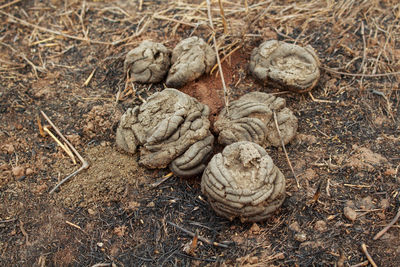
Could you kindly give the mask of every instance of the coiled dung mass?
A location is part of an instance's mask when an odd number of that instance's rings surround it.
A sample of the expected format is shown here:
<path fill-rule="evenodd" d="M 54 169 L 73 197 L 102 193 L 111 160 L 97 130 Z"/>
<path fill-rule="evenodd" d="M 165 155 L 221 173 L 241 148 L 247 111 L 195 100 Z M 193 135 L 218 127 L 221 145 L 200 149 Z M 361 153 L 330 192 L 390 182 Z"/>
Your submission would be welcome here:
<path fill-rule="evenodd" d="M 171 169 L 177 176 L 191 176 L 202 172 L 206 165 L 206 163 L 211 154 L 214 138 L 209 130 L 210 124 L 208 119 L 209 109 L 207 106 L 200 103 L 195 99 L 175 89 L 168 88 L 149 97 L 147 101 L 141 105 L 128 109 L 122 117 L 116 135 L 116 141 L 118 146 L 128 152 L 135 153 L 139 148 L 140 154 L 140 163 L 149 168 L 166 168 L 169 164 Z"/>
<path fill-rule="evenodd" d="M 223 152 L 213 156 L 205 170 L 202 177 L 201 186 L 203 194 L 206 195 L 211 206 L 218 215 L 225 217 L 231 220 L 238 218 L 243 222 L 249 221 L 254 222 L 265 220 L 273 212 L 281 206 L 285 197 L 285 178 L 281 172 L 274 164 L 271 158 L 261 146 L 251 142 L 244 141 L 231 144 L 224 148 Z"/>

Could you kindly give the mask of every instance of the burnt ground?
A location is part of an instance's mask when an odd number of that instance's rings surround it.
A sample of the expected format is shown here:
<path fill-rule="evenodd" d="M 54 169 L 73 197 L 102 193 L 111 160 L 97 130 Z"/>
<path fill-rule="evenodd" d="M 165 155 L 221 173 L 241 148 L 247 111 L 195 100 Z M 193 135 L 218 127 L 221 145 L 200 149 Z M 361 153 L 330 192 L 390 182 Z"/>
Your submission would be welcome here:
<path fill-rule="evenodd" d="M 390 222 L 400 207 L 400 136 L 399 83 L 400 37 L 400 7 L 397 1 L 337 1 L 333 3 L 318 1 L 222 1 L 225 17 L 223 21 L 217 0 L 212 5 L 221 58 L 227 56 L 222 65 L 231 100 L 251 91 L 260 91 L 280 94 L 299 119 L 298 137 L 285 147 L 300 184 L 298 189 L 282 148 L 267 148 L 270 155 L 287 178 L 287 198 L 277 213 L 265 222 L 256 224 L 243 224 L 238 221 L 228 221 L 215 215 L 200 191 L 200 177 L 185 180 L 173 177 L 156 187 L 150 186 L 169 170 L 146 170 L 137 164 L 137 157 L 117 151 L 114 141 L 116 128 L 120 117 L 126 109 L 164 88 L 163 84 L 146 85 L 127 83 L 123 70 L 123 60 L 127 52 L 145 39 L 159 41 L 171 48 L 184 37 L 197 35 L 209 40 L 211 32 L 209 28 L 205 1 L 191 1 L 166 4 L 162 1 L 8 1 L 0 5 L 0 200 L 0 266 L 154 266 L 353 266 L 365 266 L 369 264 L 360 244 L 365 243 L 372 258 L 380 266 L 398 266 L 400 261 L 400 230 L 398 222 L 378 240 L 373 240 L 374 235 Z M 247 66 L 252 48 L 271 38 L 314 47 L 321 61 L 321 79 L 311 95 L 286 92 L 260 84 L 248 73 Z M 78 168 L 53 139 L 40 133 L 39 126 L 48 124 L 40 115 L 39 110 L 44 111 L 90 164 L 89 168 L 74 177 L 53 194 L 48 194 L 58 181 Z M 220 76 L 215 72 L 187 85 L 181 90 L 211 107 L 211 122 L 224 104 Z M 221 247 L 199 241 L 193 254 L 186 254 L 182 248 L 193 239 L 171 223 L 229 247 Z"/>

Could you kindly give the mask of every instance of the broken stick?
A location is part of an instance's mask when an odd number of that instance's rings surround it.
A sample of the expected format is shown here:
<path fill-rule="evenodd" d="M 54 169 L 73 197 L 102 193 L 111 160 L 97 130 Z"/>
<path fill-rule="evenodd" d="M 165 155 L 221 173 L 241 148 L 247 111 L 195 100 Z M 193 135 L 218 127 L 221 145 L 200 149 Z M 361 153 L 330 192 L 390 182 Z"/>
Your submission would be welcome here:
<path fill-rule="evenodd" d="M 373 240 L 377 240 L 378 239 L 384 234 L 397 222 L 400 217 L 400 206 L 397 213 L 395 216 L 389 224 L 374 236 Z"/>
<path fill-rule="evenodd" d="M 374 261 L 368 251 L 365 243 L 362 243 L 361 247 L 368 260 L 373 267 L 377 267 L 376 263 Z"/>
<path fill-rule="evenodd" d="M 79 169 L 75 171 L 66 177 L 55 186 L 49 193 L 51 194 L 55 192 L 60 186 L 66 182 L 71 178 L 80 172 L 88 168 L 89 167 L 89 163 L 83 158 L 75 148 L 60 131 L 55 125 L 43 111 L 40 111 L 43 116 L 48 122 L 60 137 L 70 148 L 75 154 L 78 158 L 81 161 L 82 165 Z"/>
<path fill-rule="evenodd" d="M 167 174 L 162 177 L 162 178 L 155 182 L 150 185 L 151 189 L 152 188 L 158 187 L 161 184 L 168 180 L 169 178 L 173 176 L 173 173 L 171 172 Z"/>
<path fill-rule="evenodd" d="M 228 248 L 230 247 L 226 244 L 220 243 L 213 241 L 210 240 L 206 238 L 199 235 L 198 236 L 198 240 L 200 240 L 206 243 L 206 244 L 213 245 L 219 247 Z M 195 237 L 196 235 L 196 234 L 177 225 L 173 223 L 168 221 L 167 223 L 171 225 L 192 237 Z"/>
<path fill-rule="evenodd" d="M 297 186 L 297 188 L 300 188 L 300 185 L 296 175 L 293 168 L 290 160 L 287 153 L 284 142 L 283 141 L 279 127 L 277 119 L 277 115 L 276 115 L 275 111 L 273 112 L 275 124 L 279 137 L 281 141 L 281 144 L 283 149 L 289 166 L 295 179 Z"/>

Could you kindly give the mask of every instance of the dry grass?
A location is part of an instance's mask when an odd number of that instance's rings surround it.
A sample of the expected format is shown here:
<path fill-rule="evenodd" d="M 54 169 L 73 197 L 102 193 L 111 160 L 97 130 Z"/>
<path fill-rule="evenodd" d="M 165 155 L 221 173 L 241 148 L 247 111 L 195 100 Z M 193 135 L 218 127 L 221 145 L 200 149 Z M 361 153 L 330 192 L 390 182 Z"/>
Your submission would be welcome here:
<path fill-rule="evenodd" d="M 341 90 L 352 90 L 356 88 L 362 91 L 378 91 L 384 94 L 383 106 L 389 114 L 393 108 L 388 101 L 398 89 L 400 62 L 400 46 L 398 42 L 400 35 L 400 4 L 395 1 L 362 0 L 318 1 L 219 1 L 211 2 L 211 15 L 213 19 L 213 28 L 210 27 L 207 11 L 207 1 L 177 1 L 164 6 L 139 1 L 139 7 L 135 3 L 112 1 L 96 2 L 87 2 L 73 1 L 63 4 L 46 5 L 41 3 L 25 8 L 16 0 L 0 7 L 0 15 L 3 19 L 4 33 L 1 39 L 0 71 L 8 77 L 18 76 L 21 66 L 29 65 L 36 76 L 61 65 L 54 61 L 71 48 L 71 40 L 77 46 L 102 45 L 106 58 L 125 55 L 127 46 L 132 47 L 140 42 L 143 34 L 155 33 L 153 37 L 167 44 L 185 36 L 200 35 L 210 42 L 214 35 L 222 63 L 228 59 L 233 52 L 243 49 L 247 51 L 265 39 L 276 38 L 303 45 L 312 45 L 317 49 L 322 62 L 322 68 L 334 76 L 348 76 L 354 78 Z M 381 80 L 382 87 L 377 89 L 370 80 L 374 78 Z M 55 16 L 46 11 L 58 9 Z M 24 51 L 17 50 L 12 47 L 25 47 Z M 17 33 L 24 30 L 24 36 Z M 218 68 L 216 64 L 212 72 Z M 107 28 L 111 25 L 112 30 Z"/>

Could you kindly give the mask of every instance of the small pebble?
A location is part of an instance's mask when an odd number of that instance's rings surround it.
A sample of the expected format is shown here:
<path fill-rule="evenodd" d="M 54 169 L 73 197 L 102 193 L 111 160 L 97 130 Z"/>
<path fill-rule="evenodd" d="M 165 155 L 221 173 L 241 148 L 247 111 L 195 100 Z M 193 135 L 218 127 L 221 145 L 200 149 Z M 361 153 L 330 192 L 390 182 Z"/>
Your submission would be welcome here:
<path fill-rule="evenodd" d="M 322 220 L 318 220 L 315 224 L 315 230 L 319 231 L 320 232 L 325 232 L 327 230 L 327 226 L 326 222 Z"/>
<path fill-rule="evenodd" d="M 356 219 L 357 215 L 356 210 L 355 212 L 352 208 L 348 207 L 345 207 L 344 210 L 344 214 L 346 218 L 353 222 Z"/>
<path fill-rule="evenodd" d="M 303 242 L 307 240 L 307 235 L 304 233 L 296 233 L 294 237 L 296 241 Z"/>
<path fill-rule="evenodd" d="M 300 232 L 301 231 L 300 226 L 298 222 L 293 222 L 293 223 L 289 225 L 289 229 L 296 232 Z"/>
<path fill-rule="evenodd" d="M 155 207 L 155 203 L 152 201 L 148 203 L 147 206 L 148 207 Z"/>
<path fill-rule="evenodd" d="M 257 256 L 253 256 L 249 258 L 247 262 L 250 264 L 256 264 L 260 261 L 259 260 Z"/>
<path fill-rule="evenodd" d="M 92 122 L 88 122 L 88 123 L 85 128 L 86 128 L 87 131 L 93 131 L 94 129 L 94 124 Z"/>
<path fill-rule="evenodd" d="M 3 150 L 5 150 L 8 154 L 12 154 L 15 150 L 14 146 L 11 144 L 6 144 L 2 146 Z"/>
<path fill-rule="evenodd" d="M 44 183 L 42 184 L 41 184 L 37 186 L 36 187 L 34 191 L 36 193 L 41 194 L 47 190 L 48 188 L 48 186 Z"/>
<path fill-rule="evenodd" d="M 12 172 L 14 176 L 18 178 L 24 175 L 25 173 L 25 169 L 21 166 L 17 166 L 13 168 L 12 167 Z"/>
<path fill-rule="evenodd" d="M 254 223 L 250 229 L 250 232 L 255 235 L 260 234 L 260 230 L 261 230 L 257 223 Z"/>
<path fill-rule="evenodd" d="M 390 204 L 388 199 L 383 199 L 380 201 L 380 205 L 382 209 L 386 209 L 389 208 Z"/>
<path fill-rule="evenodd" d="M 365 210 L 369 210 L 374 208 L 374 206 L 371 196 L 368 196 L 366 197 L 361 200 L 361 208 Z"/>
<path fill-rule="evenodd" d="M 28 167 L 25 171 L 25 175 L 31 175 L 33 173 L 33 169 L 32 169 Z"/>
<path fill-rule="evenodd" d="M 386 215 L 382 212 L 378 212 L 377 215 L 381 220 L 385 220 L 386 219 Z"/>
<path fill-rule="evenodd" d="M 92 215 L 96 215 L 98 213 L 96 211 L 90 208 L 88 208 L 88 214 Z"/>

